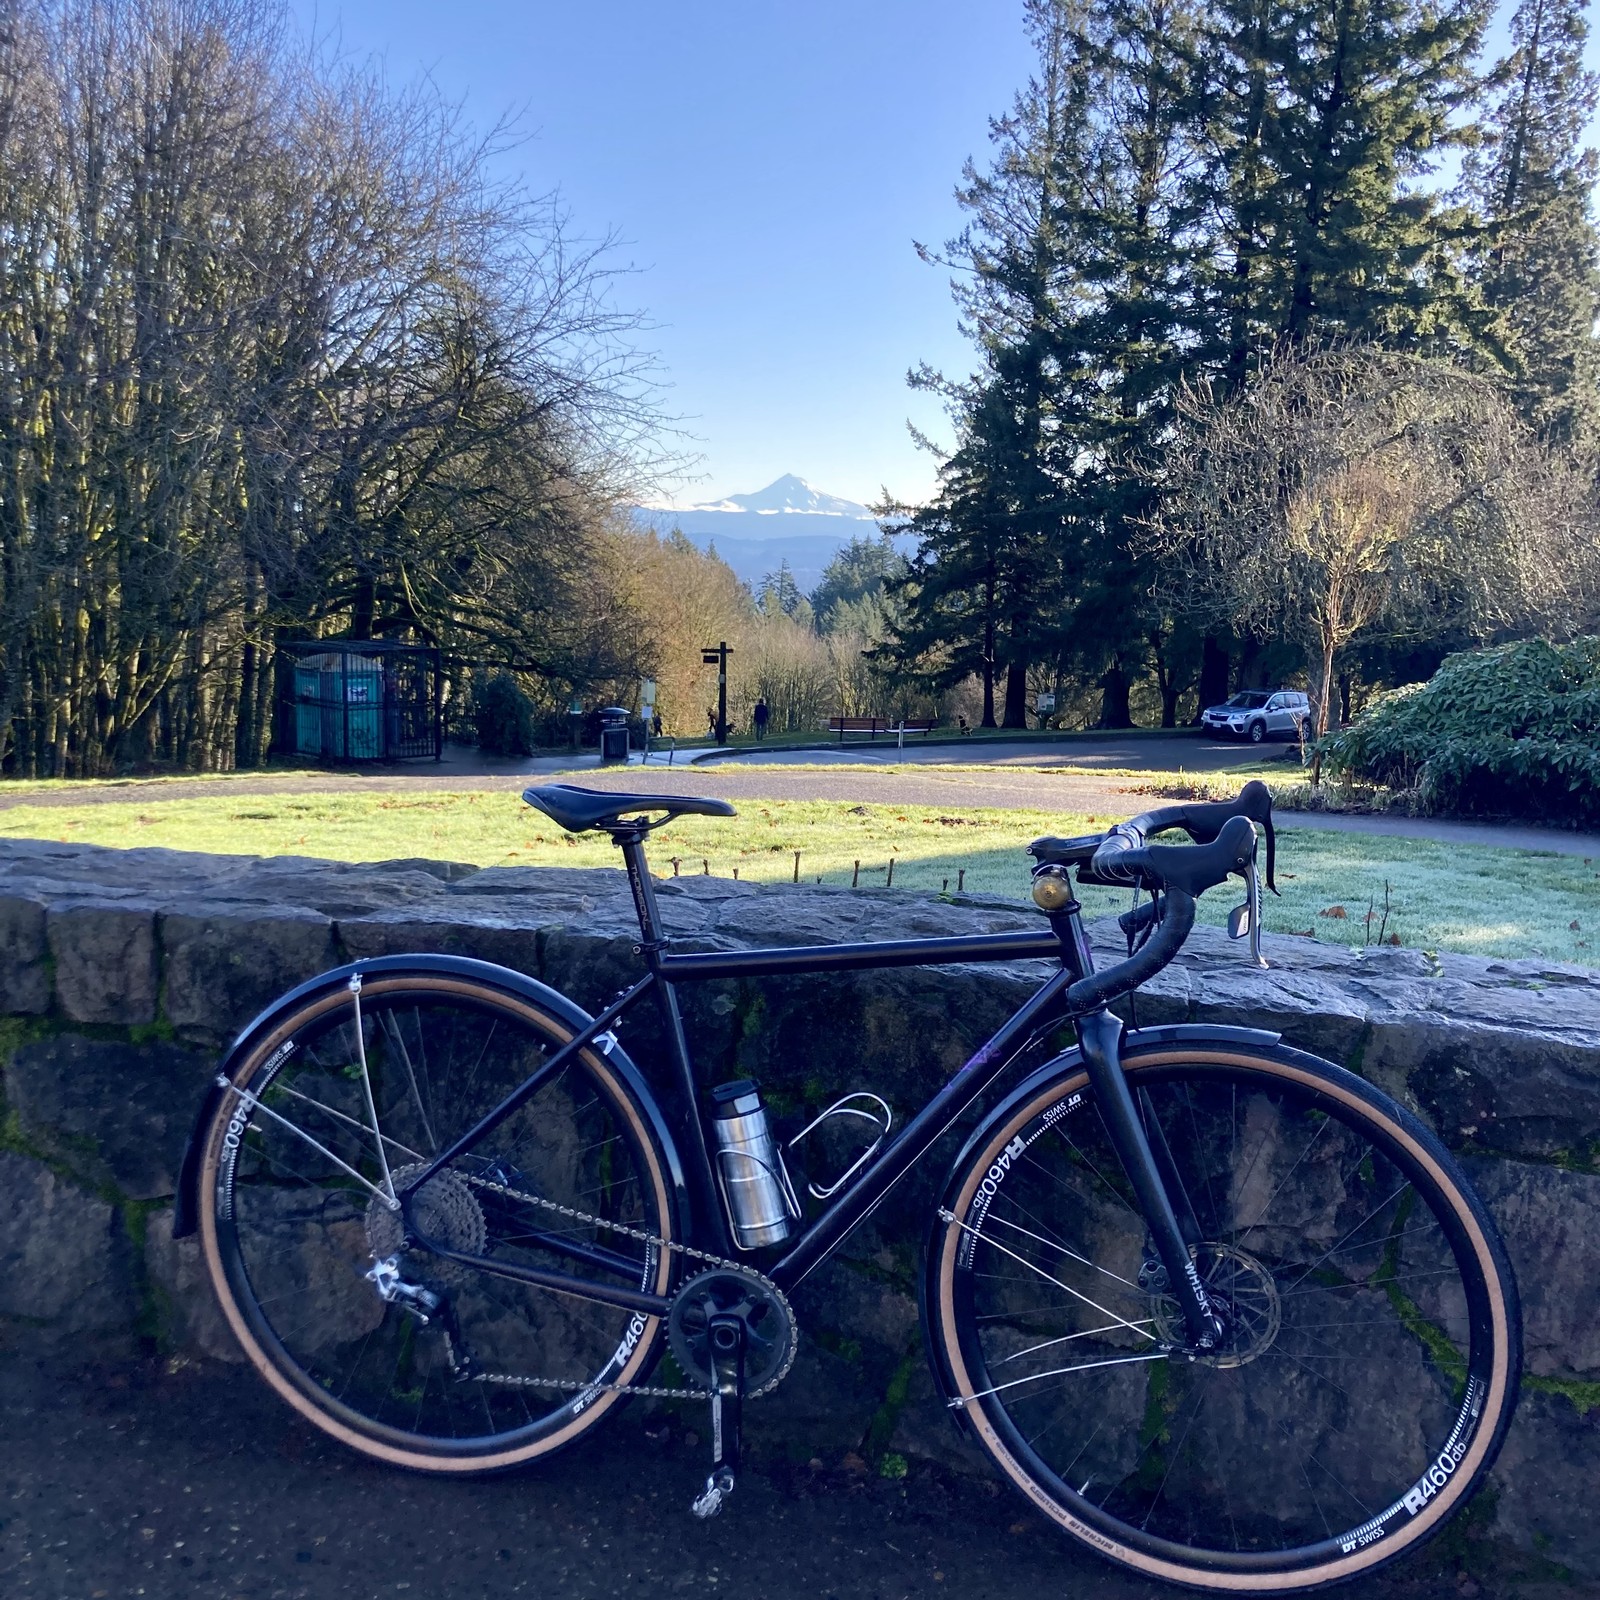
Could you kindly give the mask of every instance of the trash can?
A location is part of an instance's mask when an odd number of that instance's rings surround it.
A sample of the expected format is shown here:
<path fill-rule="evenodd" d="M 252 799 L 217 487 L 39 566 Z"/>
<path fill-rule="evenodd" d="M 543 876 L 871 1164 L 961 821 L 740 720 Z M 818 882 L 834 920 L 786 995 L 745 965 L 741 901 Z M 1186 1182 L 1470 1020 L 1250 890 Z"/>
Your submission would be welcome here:
<path fill-rule="evenodd" d="M 629 712 L 623 708 L 614 706 L 602 709 L 600 713 L 600 752 L 603 763 L 624 763 L 628 760 L 630 743 L 628 726 Z"/>

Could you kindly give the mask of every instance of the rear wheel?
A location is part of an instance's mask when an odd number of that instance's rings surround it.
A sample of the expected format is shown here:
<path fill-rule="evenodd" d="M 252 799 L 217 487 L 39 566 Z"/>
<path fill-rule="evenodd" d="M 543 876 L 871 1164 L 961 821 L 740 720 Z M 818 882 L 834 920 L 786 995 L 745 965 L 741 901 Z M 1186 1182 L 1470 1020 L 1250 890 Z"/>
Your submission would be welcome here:
<path fill-rule="evenodd" d="M 311 997 L 264 1035 L 239 1066 L 204 1141 L 200 1218 L 203 1258 L 225 1314 L 249 1361 L 290 1404 L 317 1427 L 371 1457 L 432 1472 L 465 1472 L 513 1467 L 567 1444 L 599 1422 L 652 1362 L 663 1330 L 658 1319 L 516 1282 L 412 1246 L 384 1195 L 390 1180 L 401 1184 L 534 1074 L 571 1035 L 571 1028 L 524 997 L 463 975 L 391 972 L 366 979 L 359 1001 L 343 987 Z M 419 1191 L 416 1214 L 423 1233 L 454 1250 L 663 1295 L 672 1272 L 669 1252 L 633 1236 L 674 1237 L 668 1162 L 628 1085 L 598 1050 L 584 1050 L 545 1081 L 522 1107 Z"/>
<path fill-rule="evenodd" d="M 952 1405 L 1006 1476 L 1070 1535 L 1142 1575 L 1219 1591 L 1301 1591 L 1367 1572 L 1419 1543 L 1466 1501 L 1492 1461 L 1511 1415 L 1520 1363 L 1516 1288 L 1491 1223 L 1447 1153 L 1418 1122 L 1354 1076 L 1288 1049 L 1182 1044 L 1130 1047 L 1124 1064 L 1145 1119 L 1168 1143 L 1199 1227 L 1192 1255 L 1227 1328 L 1219 1351 L 1186 1353 L 1184 1326 L 1081 1069 L 1049 1082 L 996 1116 L 954 1176 L 930 1255 L 927 1297 L 937 1365 Z"/>

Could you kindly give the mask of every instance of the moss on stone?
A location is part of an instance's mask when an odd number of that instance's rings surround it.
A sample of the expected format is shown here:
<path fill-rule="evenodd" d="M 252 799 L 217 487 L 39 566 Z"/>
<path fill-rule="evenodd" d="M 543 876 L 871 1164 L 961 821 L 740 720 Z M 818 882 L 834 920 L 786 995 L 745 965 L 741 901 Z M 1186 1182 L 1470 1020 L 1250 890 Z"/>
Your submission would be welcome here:
<path fill-rule="evenodd" d="M 893 1435 L 909 1396 L 912 1377 L 923 1356 L 920 1339 L 914 1339 L 887 1383 L 883 1400 L 869 1424 L 861 1449 L 868 1460 L 881 1459 Z"/>
<path fill-rule="evenodd" d="M 1600 1409 L 1600 1381 L 1561 1378 L 1548 1376 L 1524 1374 L 1521 1387 L 1523 1391 L 1563 1396 L 1570 1402 L 1581 1416 Z"/>

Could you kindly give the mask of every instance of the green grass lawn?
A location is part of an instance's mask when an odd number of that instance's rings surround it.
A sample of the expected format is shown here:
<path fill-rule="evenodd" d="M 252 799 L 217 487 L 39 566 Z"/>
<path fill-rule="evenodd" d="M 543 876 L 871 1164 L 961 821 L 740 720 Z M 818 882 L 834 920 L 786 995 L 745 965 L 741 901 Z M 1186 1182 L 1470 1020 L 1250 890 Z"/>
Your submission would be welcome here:
<path fill-rule="evenodd" d="M 1537 955 L 1599 966 L 1600 862 L 1572 856 L 1298 828 L 1281 833 L 1279 855 L 1281 900 L 1267 899 L 1266 927 L 1361 945 L 1369 906 L 1381 917 L 1387 883 L 1390 912 L 1385 931 L 1411 946 L 1499 956 Z M 277 795 L 18 808 L 0 813 L 0 836 L 261 855 L 294 854 L 352 861 L 421 856 L 489 865 L 613 866 L 616 850 L 600 835 L 569 836 L 506 791 L 419 791 Z M 802 881 L 849 885 L 859 863 L 862 886 L 884 886 L 892 860 L 894 889 L 943 890 L 1026 896 L 1029 861 L 1022 848 L 1035 834 L 1087 832 L 1116 822 L 1123 812 L 1101 814 L 772 801 L 742 803 L 737 820 L 682 818 L 652 840 L 651 863 L 659 875 L 702 873 L 766 882 L 792 881 L 797 850 Z M 1202 900 L 1201 918 L 1220 923 L 1236 896 L 1221 888 Z M 1125 903 L 1107 891 L 1084 891 L 1095 912 Z"/>

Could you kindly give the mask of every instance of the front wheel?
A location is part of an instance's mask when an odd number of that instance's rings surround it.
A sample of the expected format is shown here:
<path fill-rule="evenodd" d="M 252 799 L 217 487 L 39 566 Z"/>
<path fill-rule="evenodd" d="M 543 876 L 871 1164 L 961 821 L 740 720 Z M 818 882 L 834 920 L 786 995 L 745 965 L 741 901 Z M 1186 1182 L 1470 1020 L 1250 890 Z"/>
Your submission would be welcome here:
<path fill-rule="evenodd" d="M 1493 1225 L 1447 1152 L 1418 1121 L 1352 1074 L 1284 1047 L 1186 1041 L 1130 1043 L 1123 1063 L 1149 1132 L 1168 1144 L 1198 1227 L 1191 1254 L 1227 1330 L 1219 1350 L 1187 1352 L 1184 1324 L 1080 1066 L 1069 1066 L 998 1110 L 953 1172 L 929 1253 L 926 1301 L 935 1365 L 951 1407 L 1002 1471 L 1044 1514 L 1095 1551 L 1145 1576 L 1219 1592 L 1300 1592 L 1370 1572 L 1435 1532 L 1467 1500 L 1492 1462 L 1511 1417 L 1521 1361 L 1515 1284 Z"/>
<path fill-rule="evenodd" d="M 418 1190 L 415 1213 L 423 1233 L 463 1256 L 553 1270 L 659 1296 L 669 1285 L 675 1212 L 670 1163 L 632 1087 L 598 1045 L 551 1071 L 546 1065 L 574 1030 L 556 1005 L 468 974 L 390 968 L 366 976 L 358 994 L 337 980 L 293 1005 L 245 1051 L 202 1139 L 200 1223 L 202 1254 L 222 1308 L 249 1361 L 282 1397 L 316 1427 L 369 1456 L 427 1472 L 455 1473 L 502 1469 L 542 1457 L 590 1430 L 647 1371 L 662 1337 L 661 1319 L 557 1293 L 432 1253 L 413 1241 L 386 1198 L 523 1084 L 533 1089 L 521 1105 Z"/>
<path fill-rule="evenodd" d="M 1248 735 L 1250 742 L 1257 744 L 1264 742 L 1266 735 L 1266 728 L 1264 723 L 1258 720 L 1250 724 Z"/>

